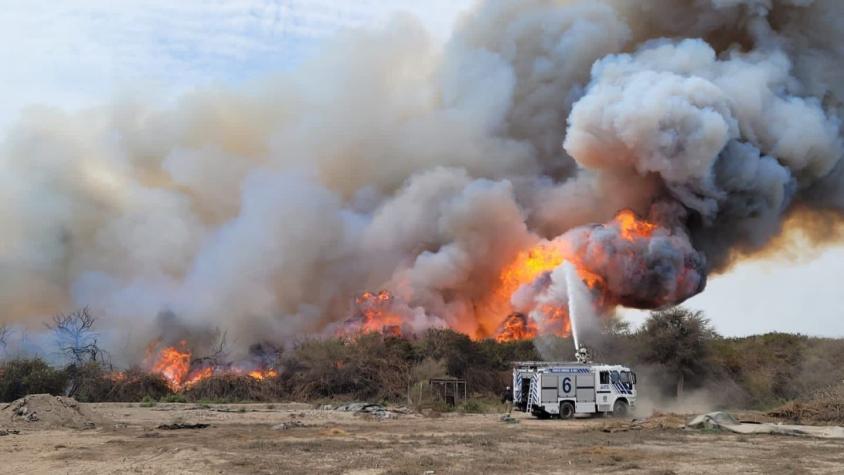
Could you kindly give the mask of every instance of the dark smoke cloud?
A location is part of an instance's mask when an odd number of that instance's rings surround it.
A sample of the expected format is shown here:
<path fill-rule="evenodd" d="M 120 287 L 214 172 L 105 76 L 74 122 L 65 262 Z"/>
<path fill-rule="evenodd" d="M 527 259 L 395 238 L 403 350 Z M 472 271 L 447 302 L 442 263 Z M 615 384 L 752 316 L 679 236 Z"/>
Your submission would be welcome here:
<path fill-rule="evenodd" d="M 130 359 L 166 329 L 155 316 L 169 310 L 187 328 L 227 329 L 230 342 L 245 352 L 250 344 L 324 332 L 347 319 L 354 297 L 365 290 L 389 289 L 412 313 L 413 328 L 446 324 L 466 332 L 490 333 L 506 315 L 480 315 L 478 305 L 497 286 L 499 271 L 529 246 L 564 235 L 587 248 L 592 241 L 633 256 L 633 261 L 606 260 L 600 268 L 618 302 L 639 307 L 679 302 L 703 287 L 706 272 L 724 270 L 735 256 L 758 252 L 782 231 L 782 221 L 797 209 L 818 209 L 837 220 L 844 206 L 841 124 L 844 77 L 844 4 L 835 0 L 486 1 L 478 5 L 441 49 L 415 21 L 401 17 L 380 32 L 347 32 L 295 73 L 264 79 L 246 92 L 208 90 L 187 96 L 171 109 L 126 102 L 71 114 L 46 108 L 28 110 L 0 144 L 0 295 L 4 321 L 33 325 L 49 314 L 89 304 Z M 664 228 L 647 241 L 621 242 L 612 236 L 612 228 L 577 227 L 609 220 L 623 207 L 647 216 L 656 202 Z M 631 289 L 626 268 L 652 270 Z M 698 278 L 680 279 L 681 269 L 693 269 Z"/>

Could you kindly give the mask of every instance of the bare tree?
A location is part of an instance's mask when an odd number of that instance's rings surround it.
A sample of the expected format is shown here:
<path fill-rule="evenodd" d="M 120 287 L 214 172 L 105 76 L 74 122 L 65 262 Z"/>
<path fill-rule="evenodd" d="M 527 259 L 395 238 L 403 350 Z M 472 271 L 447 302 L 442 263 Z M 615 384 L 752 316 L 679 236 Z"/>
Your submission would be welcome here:
<path fill-rule="evenodd" d="M 206 356 L 201 356 L 196 358 L 191 361 L 191 366 L 210 366 L 214 367 L 223 365 L 227 358 L 227 331 L 220 332 L 219 329 L 215 332 L 219 335 L 219 340 L 213 349 L 212 353 Z"/>
<path fill-rule="evenodd" d="M 5 349 L 7 345 L 7 339 L 9 335 L 10 331 L 7 325 L 5 324 L 0 324 L 0 350 Z"/>
<path fill-rule="evenodd" d="M 51 323 L 47 323 L 46 327 L 53 332 L 59 349 L 72 364 L 79 365 L 89 362 L 103 361 L 105 355 L 104 351 L 97 344 L 97 333 L 92 329 L 96 321 L 86 307 L 68 314 L 61 314 L 54 316 Z"/>

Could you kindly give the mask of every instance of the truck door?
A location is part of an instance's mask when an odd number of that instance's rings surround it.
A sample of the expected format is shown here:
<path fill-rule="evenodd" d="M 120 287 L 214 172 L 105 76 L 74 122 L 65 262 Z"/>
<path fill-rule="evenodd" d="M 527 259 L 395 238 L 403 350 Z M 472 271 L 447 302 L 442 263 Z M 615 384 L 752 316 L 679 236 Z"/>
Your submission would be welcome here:
<path fill-rule="evenodd" d="M 599 384 L 596 389 L 597 399 L 597 410 L 600 412 L 610 412 L 612 409 L 612 403 L 615 401 L 611 394 L 611 391 L 609 371 L 605 370 L 599 371 Z"/>
<path fill-rule="evenodd" d="M 592 413 L 596 412 L 595 376 L 591 371 L 587 373 L 576 373 L 576 412 L 581 413 Z"/>
<path fill-rule="evenodd" d="M 558 375 L 547 373 L 542 375 L 541 382 L 542 380 L 541 393 L 541 401 L 543 404 L 550 403 L 557 404 L 558 400 Z"/>

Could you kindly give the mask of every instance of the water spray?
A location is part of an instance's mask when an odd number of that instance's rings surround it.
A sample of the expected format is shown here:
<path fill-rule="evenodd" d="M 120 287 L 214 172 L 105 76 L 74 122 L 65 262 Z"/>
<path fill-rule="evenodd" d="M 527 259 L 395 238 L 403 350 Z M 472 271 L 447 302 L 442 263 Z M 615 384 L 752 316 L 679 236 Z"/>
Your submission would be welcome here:
<path fill-rule="evenodd" d="M 575 348 L 575 357 L 578 362 L 583 363 L 588 363 L 591 359 L 588 348 L 580 346 L 577 329 L 577 320 L 576 315 L 578 314 L 576 304 L 576 300 L 573 294 L 576 286 L 580 281 L 575 268 L 570 262 L 566 261 L 563 265 L 565 274 L 566 282 L 568 289 L 569 318 L 571 323 L 572 335 Z"/>
<path fill-rule="evenodd" d="M 570 262 L 566 261 L 564 265 L 565 276 L 569 294 L 568 298 L 570 322 L 571 322 L 572 333 L 574 344 L 576 351 L 579 351 L 579 344 L 577 331 L 576 316 L 577 315 L 575 298 L 574 300 L 572 293 L 574 288 L 576 276 L 575 275 L 576 271 L 574 267 Z"/>

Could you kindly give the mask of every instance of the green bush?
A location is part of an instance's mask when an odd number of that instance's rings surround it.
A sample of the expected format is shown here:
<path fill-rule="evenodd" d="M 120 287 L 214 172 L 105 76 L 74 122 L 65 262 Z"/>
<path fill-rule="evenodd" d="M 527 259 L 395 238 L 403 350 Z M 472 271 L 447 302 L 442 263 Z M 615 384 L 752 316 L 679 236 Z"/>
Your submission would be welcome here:
<path fill-rule="evenodd" d="M 159 402 L 164 403 L 186 403 L 187 401 L 186 397 L 180 393 L 172 393 L 164 396 L 159 399 Z"/>
<path fill-rule="evenodd" d="M 157 405 L 157 403 L 155 399 L 148 395 L 147 395 L 145 396 L 144 396 L 140 403 L 141 408 L 142 407 L 153 407 Z"/>
<path fill-rule="evenodd" d="M 35 358 L 31 359 L 18 359 L 7 361 L 0 366 L 0 402 L 10 402 L 29 394 L 47 393 L 54 395 L 63 395 L 67 384 L 67 374 L 63 371 L 52 368 L 41 359 Z"/>

